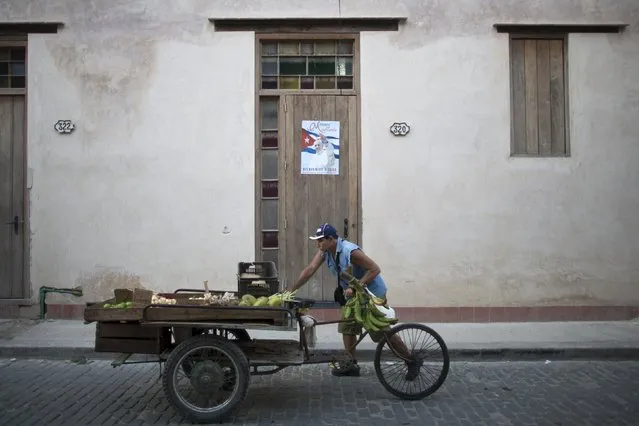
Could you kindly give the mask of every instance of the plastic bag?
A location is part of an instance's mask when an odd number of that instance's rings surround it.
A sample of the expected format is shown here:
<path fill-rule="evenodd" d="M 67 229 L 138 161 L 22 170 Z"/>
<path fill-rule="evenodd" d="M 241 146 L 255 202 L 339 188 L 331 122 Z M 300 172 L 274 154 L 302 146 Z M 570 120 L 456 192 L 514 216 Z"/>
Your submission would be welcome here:
<path fill-rule="evenodd" d="M 380 305 L 375 305 L 376 309 L 377 309 L 384 314 L 386 318 L 391 319 L 396 319 L 396 315 L 395 311 L 392 307 L 388 306 L 388 307 Z M 366 286 L 365 288 L 366 292 L 372 297 L 378 297 L 370 291 Z"/>
<path fill-rule="evenodd" d="M 302 323 L 306 342 L 308 347 L 313 348 L 316 346 L 316 340 L 317 342 L 316 333 L 316 329 L 315 325 L 317 321 L 313 316 L 305 315 L 300 318 Z"/>

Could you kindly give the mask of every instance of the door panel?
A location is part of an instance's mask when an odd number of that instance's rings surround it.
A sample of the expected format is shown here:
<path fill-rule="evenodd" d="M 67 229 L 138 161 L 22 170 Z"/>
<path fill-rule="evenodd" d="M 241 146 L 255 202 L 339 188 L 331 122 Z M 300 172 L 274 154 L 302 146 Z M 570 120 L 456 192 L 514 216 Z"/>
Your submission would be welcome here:
<path fill-rule="evenodd" d="M 24 96 L 0 96 L 0 266 L 0 299 L 25 298 L 24 288 L 24 196 L 24 131 L 25 103 Z"/>
<path fill-rule="evenodd" d="M 283 213 L 280 229 L 284 229 L 281 269 L 282 278 L 288 286 L 292 285 L 301 271 L 310 261 L 317 251 L 317 242 L 307 239 L 321 223 L 328 222 L 335 226 L 340 236 L 344 236 L 345 218 L 348 222 L 348 236 L 351 241 L 357 242 L 358 230 L 358 185 L 359 167 L 357 135 L 357 104 L 355 96 L 309 95 L 287 95 L 282 98 L 281 107 L 283 138 L 282 172 L 284 176 L 283 195 Z M 301 158 L 302 120 L 325 121 L 340 121 L 339 166 L 339 175 L 313 175 L 301 174 Z M 332 301 L 336 280 L 323 266 L 299 292 L 299 296 L 320 300 Z"/>

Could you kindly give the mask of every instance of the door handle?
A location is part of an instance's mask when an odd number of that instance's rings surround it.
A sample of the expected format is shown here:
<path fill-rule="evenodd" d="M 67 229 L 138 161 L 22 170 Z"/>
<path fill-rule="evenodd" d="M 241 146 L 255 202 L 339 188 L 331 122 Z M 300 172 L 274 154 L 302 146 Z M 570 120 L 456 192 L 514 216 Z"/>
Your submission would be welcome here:
<path fill-rule="evenodd" d="M 343 234 L 345 239 L 349 238 L 348 237 L 348 218 L 345 218 L 344 221 L 344 232 Z"/>
<path fill-rule="evenodd" d="M 16 215 L 15 217 L 14 215 L 14 220 L 11 222 L 6 222 L 6 225 L 13 225 L 15 234 L 18 234 L 19 232 L 19 225 L 23 223 L 24 222 L 18 219 L 20 218 Z"/>

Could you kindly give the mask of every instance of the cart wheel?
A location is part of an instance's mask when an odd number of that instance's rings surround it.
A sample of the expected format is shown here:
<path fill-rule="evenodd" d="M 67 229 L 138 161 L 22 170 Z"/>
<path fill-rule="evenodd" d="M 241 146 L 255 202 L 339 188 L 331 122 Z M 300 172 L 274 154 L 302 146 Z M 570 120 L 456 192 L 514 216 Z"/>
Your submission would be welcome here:
<path fill-rule="evenodd" d="M 195 334 L 205 334 L 217 336 L 230 340 L 250 341 L 251 339 L 249 333 L 244 329 L 207 329 L 195 328 L 194 331 Z"/>
<path fill-rule="evenodd" d="M 247 393 L 250 375 L 247 357 L 235 343 L 215 336 L 201 335 L 189 339 L 176 347 L 167 360 L 163 383 L 164 392 L 171 403 L 179 412 L 192 421 L 199 423 L 208 423 L 222 420 L 232 412 L 244 399 Z M 189 375 L 184 370 L 184 365 L 189 365 Z"/>
<path fill-rule="evenodd" d="M 245 329 L 213 329 L 193 328 L 193 336 L 199 335 L 203 335 L 214 336 L 222 338 L 227 340 L 250 341 L 251 339 L 248 333 Z M 182 364 L 182 368 L 183 368 L 188 377 L 190 377 L 191 371 L 191 367 L 190 363 L 186 362 Z M 228 383 L 224 386 L 232 386 L 232 383 Z"/>
<path fill-rule="evenodd" d="M 402 399 L 409 400 L 416 400 L 425 398 L 439 389 L 446 379 L 449 369 L 449 354 L 446 344 L 439 334 L 429 327 L 422 324 L 403 323 L 390 329 L 378 344 L 375 355 L 374 364 L 377 377 L 385 388 L 392 394 Z"/>

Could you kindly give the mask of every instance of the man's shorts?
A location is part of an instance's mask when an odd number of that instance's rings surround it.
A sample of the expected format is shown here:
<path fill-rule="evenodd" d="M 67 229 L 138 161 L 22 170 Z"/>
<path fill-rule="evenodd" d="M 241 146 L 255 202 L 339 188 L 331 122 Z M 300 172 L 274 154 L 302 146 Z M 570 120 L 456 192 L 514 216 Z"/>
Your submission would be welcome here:
<path fill-rule="evenodd" d="M 345 335 L 356 336 L 361 335 L 363 331 L 363 327 L 353 319 L 352 321 L 346 322 L 342 322 L 338 323 L 338 333 Z M 384 336 L 384 332 L 380 330 L 376 332 L 370 331 L 369 334 L 372 340 L 377 344 Z M 345 307 L 343 306 L 340 310 L 340 319 L 343 320 L 345 319 L 344 315 L 344 311 Z M 380 297 L 385 298 L 385 295 Z"/>

